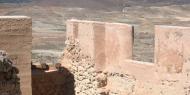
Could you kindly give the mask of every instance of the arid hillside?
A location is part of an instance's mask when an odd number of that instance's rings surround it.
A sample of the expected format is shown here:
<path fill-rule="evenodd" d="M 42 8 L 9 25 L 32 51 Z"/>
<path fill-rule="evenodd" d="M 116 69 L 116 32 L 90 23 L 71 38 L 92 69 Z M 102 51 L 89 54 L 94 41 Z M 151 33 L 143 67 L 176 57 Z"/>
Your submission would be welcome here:
<path fill-rule="evenodd" d="M 122 7 L 131 6 L 159 6 L 174 5 L 178 5 L 189 4 L 190 2 L 189 0 L 0 0 L 0 3 L 11 3 L 15 4 L 24 3 L 29 3 L 33 5 L 46 6 L 61 6 L 73 8 L 72 7 L 88 8 L 92 9 L 107 10 L 118 10 L 124 8 Z"/>
<path fill-rule="evenodd" d="M 73 8 L 74 7 L 86 8 L 96 10 L 108 10 L 106 11 L 120 10 L 125 7 L 128 6 L 158 6 L 169 5 L 174 4 L 178 5 L 181 4 L 190 3 L 188 0 L 169 0 L 171 1 L 163 0 L 33 0 L 33 4 L 35 5 L 46 6 L 50 5 L 53 6 L 61 6 Z"/>
<path fill-rule="evenodd" d="M 154 57 L 154 25 L 160 24 L 169 25 L 190 26 L 190 0 L 36 0 L 30 1 L 23 3 L 18 0 L 18 2 L 12 2 L 0 3 L 0 15 L 24 15 L 31 16 L 33 20 L 33 62 L 39 62 L 56 63 L 60 56 L 65 45 L 64 43 L 65 39 L 65 21 L 72 18 L 77 19 L 94 20 L 98 21 L 115 22 L 128 23 L 134 25 L 135 27 L 134 59 L 151 62 Z M 0 1 L 6 1 L 2 0 Z"/>

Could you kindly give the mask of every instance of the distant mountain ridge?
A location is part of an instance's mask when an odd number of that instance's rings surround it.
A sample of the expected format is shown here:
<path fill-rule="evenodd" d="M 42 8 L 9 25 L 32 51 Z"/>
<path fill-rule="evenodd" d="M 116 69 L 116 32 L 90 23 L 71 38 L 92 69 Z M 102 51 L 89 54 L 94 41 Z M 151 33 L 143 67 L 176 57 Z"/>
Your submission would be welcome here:
<path fill-rule="evenodd" d="M 35 5 L 46 6 L 56 6 L 73 7 L 88 8 L 93 9 L 104 9 L 108 10 L 121 9 L 125 7 L 132 6 L 158 6 L 171 5 L 175 5 L 190 4 L 190 0 L 0 0 L 0 3 L 28 3 L 33 2 L 31 3 Z"/>
<path fill-rule="evenodd" d="M 71 3 L 69 4 L 73 3 L 77 4 L 78 3 L 85 3 L 83 4 L 87 3 L 94 2 L 92 3 L 97 2 L 105 4 L 108 3 L 108 4 L 113 3 L 111 4 L 116 4 L 121 3 L 119 4 L 127 2 L 131 3 L 135 3 L 139 4 L 140 3 L 148 3 L 146 4 L 151 3 L 166 3 L 185 4 L 190 3 L 190 0 L 0 0 L 0 3 L 23 3 L 23 2 L 25 3 L 34 1 L 36 2 L 45 3 L 50 2 L 54 4 L 59 3 L 59 4 L 64 3 Z"/>
<path fill-rule="evenodd" d="M 0 3 L 25 3 L 32 2 L 32 0 L 0 0 Z"/>
<path fill-rule="evenodd" d="M 56 6 L 73 7 L 89 8 L 92 9 L 98 9 L 103 10 L 101 9 L 110 10 L 116 10 L 114 9 L 118 10 L 118 9 L 120 10 L 125 7 L 130 6 L 160 6 L 171 5 L 175 5 L 190 4 L 190 0 L 33 0 L 34 4 L 46 6 L 53 5 L 51 6 Z"/>

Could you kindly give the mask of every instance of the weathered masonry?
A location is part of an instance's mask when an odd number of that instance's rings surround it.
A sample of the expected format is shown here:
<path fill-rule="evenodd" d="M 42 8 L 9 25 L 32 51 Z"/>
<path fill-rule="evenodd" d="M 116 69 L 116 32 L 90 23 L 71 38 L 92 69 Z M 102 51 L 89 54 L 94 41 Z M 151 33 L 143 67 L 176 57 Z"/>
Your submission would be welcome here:
<path fill-rule="evenodd" d="M 104 80 L 101 82 L 98 82 L 102 80 L 97 79 L 97 76 L 101 76 L 102 71 L 105 69 L 107 64 L 116 64 L 122 62 L 122 60 L 128 59 L 132 59 L 132 55 L 133 35 L 133 28 L 131 25 L 116 23 L 106 23 L 102 22 L 88 21 L 71 20 L 67 22 L 67 33 L 68 41 L 66 41 L 67 46 L 65 49 L 62 63 L 66 67 L 73 73 L 75 81 L 75 94 L 78 95 L 98 95 L 102 93 L 101 88 L 105 86 Z"/>
<path fill-rule="evenodd" d="M 190 42 L 190 27 L 169 26 L 168 26 L 155 26 L 155 63 L 156 63 L 160 66 L 158 67 L 163 67 L 164 71 L 170 72 L 179 73 L 183 71 L 189 66 L 190 56 L 190 48 L 189 50 Z"/>
<path fill-rule="evenodd" d="M 32 22 L 31 18 L 23 16 L 1 16 L 0 19 L 0 50 L 6 51 L 8 54 L 11 60 L 19 72 L 18 76 L 20 79 L 20 90 L 22 95 L 32 95 L 32 91 L 31 74 L 31 51 L 32 33 Z M 2 95 L 19 95 L 18 93 L 14 93 L 14 94 L 8 90 L 7 91 L 6 89 L 7 93 L 0 93 Z M 11 87 L 8 88 L 11 89 Z"/>
<path fill-rule="evenodd" d="M 78 95 L 190 95 L 190 75 L 189 51 L 188 47 L 190 46 L 189 42 L 190 40 L 190 28 L 186 27 L 168 26 L 155 26 L 155 63 L 149 63 L 136 61 L 131 58 L 132 53 L 133 39 L 133 26 L 125 24 L 113 23 L 108 23 L 91 21 L 69 20 L 67 23 L 67 35 L 68 39 L 66 42 L 67 46 L 65 49 L 62 64 L 69 69 L 74 76 L 75 82 L 75 94 Z"/>
<path fill-rule="evenodd" d="M 128 59 L 132 59 L 132 55 L 133 37 L 133 26 L 125 24 L 117 23 L 108 23 L 92 21 L 85 21 L 75 20 L 71 20 L 67 22 L 67 37 L 74 37 L 74 38 L 79 40 L 80 44 L 80 46 L 84 51 L 85 49 L 84 53 L 89 56 L 93 57 L 94 60 L 95 58 L 96 68 L 97 70 L 101 70 L 104 69 L 106 64 L 112 64 L 117 63 L 123 60 Z"/>

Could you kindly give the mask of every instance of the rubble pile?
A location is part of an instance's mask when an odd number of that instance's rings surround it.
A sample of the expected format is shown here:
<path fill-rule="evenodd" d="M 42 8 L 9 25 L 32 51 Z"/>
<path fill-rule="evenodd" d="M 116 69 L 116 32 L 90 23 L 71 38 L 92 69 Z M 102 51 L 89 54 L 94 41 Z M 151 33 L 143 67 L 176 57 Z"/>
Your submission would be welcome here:
<path fill-rule="evenodd" d="M 66 40 L 66 45 L 67 45 L 64 51 L 64 53 L 62 61 L 63 61 L 62 63 L 66 64 L 71 73 L 73 74 L 74 78 L 75 91 L 75 95 L 102 95 L 97 92 L 98 89 L 98 82 L 96 76 L 97 76 L 97 72 L 95 70 L 95 65 L 94 61 L 90 56 L 86 55 L 83 54 L 81 49 L 80 46 L 79 41 L 73 38 L 68 38 L 67 42 Z"/>
<path fill-rule="evenodd" d="M 5 51 L 1 51 L 0 49 L 0 95 L 21 95 L 20 86 L 20 82 L 19 82 L 20 80 L 17 75 L 19 72 L 19 70 L 15 67 L 14 67 L 12 62 L 11 62 L 7 56 L 7 53 Z"/>

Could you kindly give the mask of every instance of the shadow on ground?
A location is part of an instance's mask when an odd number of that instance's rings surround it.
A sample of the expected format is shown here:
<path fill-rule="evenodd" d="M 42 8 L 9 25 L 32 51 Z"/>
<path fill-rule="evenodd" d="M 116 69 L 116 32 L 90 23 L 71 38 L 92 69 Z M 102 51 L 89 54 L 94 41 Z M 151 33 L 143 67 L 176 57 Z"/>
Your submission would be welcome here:
<path fill-rule="evenodd" d="M 73 74 L 71 74 L 67 68 L 61 67 L 57 68 L 57 70 L 48 70 L 49 68 L 44 69 L 40 68 L 36 68 L 35 66 L 32 66 L 32 90 L 34 91 L 32 91 L 34 95 L 75 95 L 74 84 L 74 78 Z"/>

